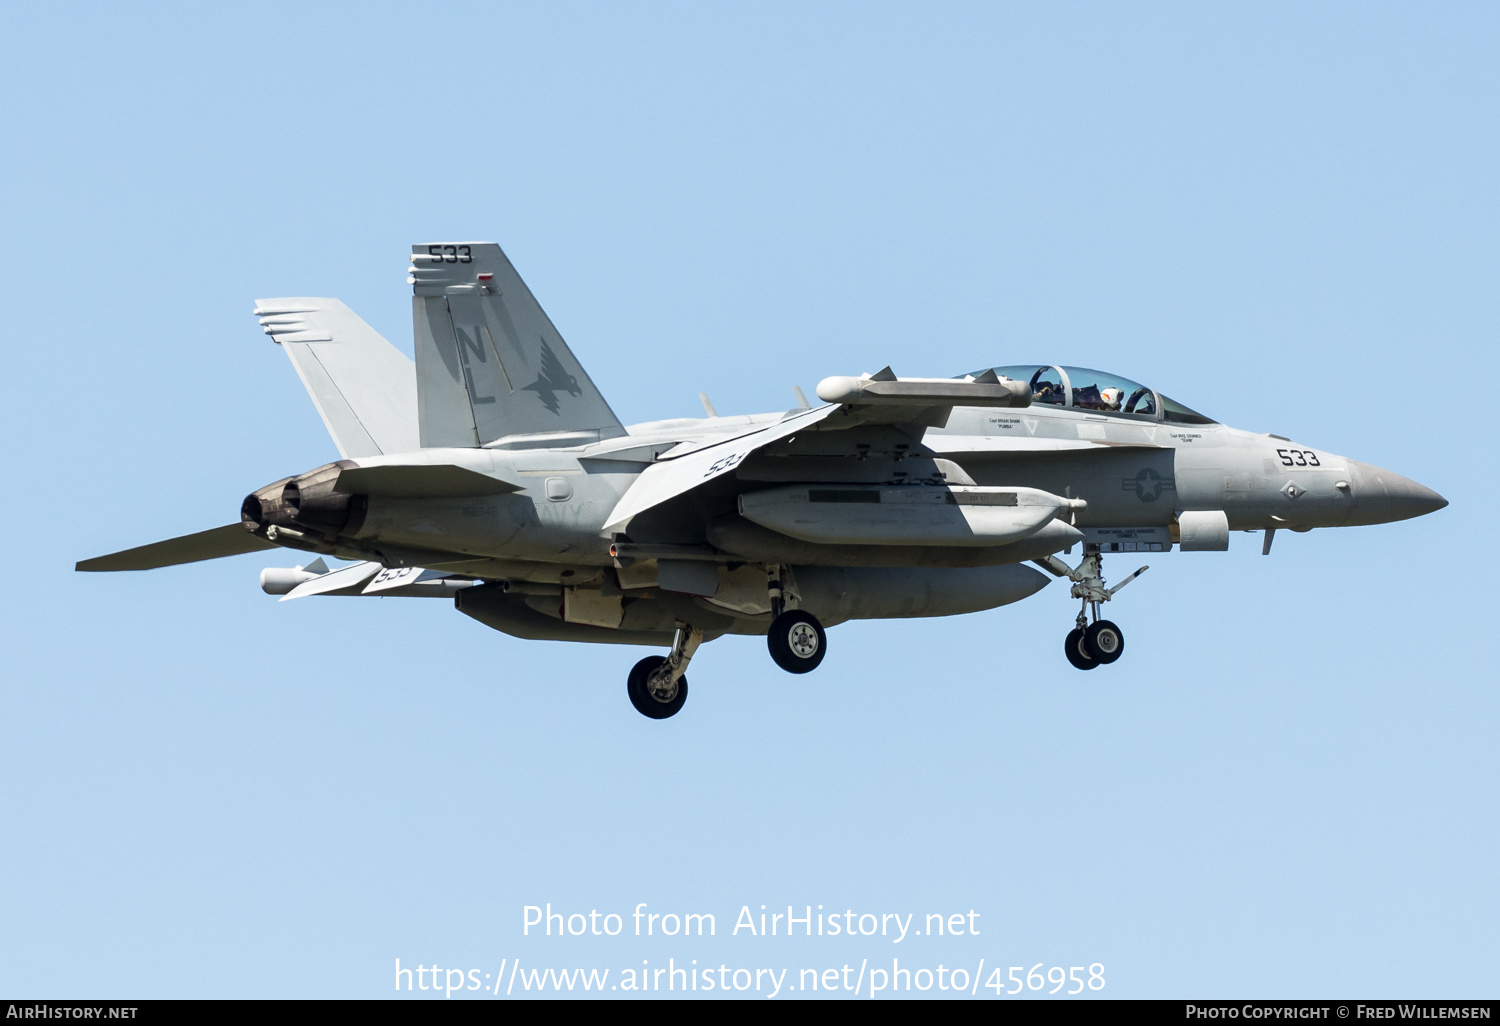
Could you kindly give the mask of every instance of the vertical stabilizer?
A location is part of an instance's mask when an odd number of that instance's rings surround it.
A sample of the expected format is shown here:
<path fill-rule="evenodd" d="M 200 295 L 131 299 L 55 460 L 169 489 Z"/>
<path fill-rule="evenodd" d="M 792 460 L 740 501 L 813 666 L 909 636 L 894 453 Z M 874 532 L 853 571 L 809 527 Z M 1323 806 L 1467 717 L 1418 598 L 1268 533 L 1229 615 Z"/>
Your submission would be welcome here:
<path fill-rule="evenodd" d="M 623 427 L 498 245 L 491 243 L 445 243 L 413 246 L 409 281 L 414 287 L 413 307 L 421 446 L 480 446 L 501 440 L 502 444 L 573 445 L 624 434 Z"/>
<path fill-rule="evenodd" d="M 286 351 L 343 458 L 353 458 L 412 451 L 418 448 L 418 416 L 412 362 L 337 299 L 316 297 L 286 297 L 257 300 L 254 312 L 265 332 Z"/>

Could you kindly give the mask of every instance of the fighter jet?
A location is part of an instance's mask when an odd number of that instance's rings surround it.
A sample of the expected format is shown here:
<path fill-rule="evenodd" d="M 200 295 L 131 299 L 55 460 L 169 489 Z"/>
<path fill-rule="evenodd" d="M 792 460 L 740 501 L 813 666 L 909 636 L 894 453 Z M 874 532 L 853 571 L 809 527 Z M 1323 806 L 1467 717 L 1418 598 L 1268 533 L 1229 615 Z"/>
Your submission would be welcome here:
<path fill-rule="evenodd" d="M 309 564 L 263 571 L 261 588 L 285 601 L 316 595 L 445 597 L 478 622 L 518 638 L 658 646 L 626 675 L 629 700 L 647 718 L 667 719 L 685 705 L 688 665 L 701 644 L 729 633 L 765 636 L 774 663 L 793 674 L 812 671 L 828 653 L 826 629 L 849 620 L 957 615 L 1017 602 L 1064 578 L 1080 608 L 1061 646 L 1071 665 L 1089 671 L 1121 658 L 1125 634 L 1099 611 L 1147 566 L 1109 586 L 1102 571 L 1106 555 L 1227 550 L 1231 531 L 1260 531 L 1268 555 L 1277 531 L 1377 524 L 1420 516 L 1447 505 L 1438 493 L 1396 474 L 1288 438 L 1227 427 L 1133 380 L 1079 367 L 1034 364 L 988 367 L 956 377 L 901 378 L 890 370 L 823 379 L 814 409 L 797 389 L 797 408 L 749 416 L 718 416 L 705 396 L 705 417 L 623 425 L 497 244 L 442 243 L 413 246 L 407 282 L 413 287 L 414 363 L 334 298 L 260 299 L 254 311 L 265 333 L 288 354 L 342 458 L 260 487 L 245 498 L 234 524 L 77 563 L 82 571 L 140 570 L 278 548 L 312 554 Z M 327 556 L 353 563 L 330 569 Z"/>

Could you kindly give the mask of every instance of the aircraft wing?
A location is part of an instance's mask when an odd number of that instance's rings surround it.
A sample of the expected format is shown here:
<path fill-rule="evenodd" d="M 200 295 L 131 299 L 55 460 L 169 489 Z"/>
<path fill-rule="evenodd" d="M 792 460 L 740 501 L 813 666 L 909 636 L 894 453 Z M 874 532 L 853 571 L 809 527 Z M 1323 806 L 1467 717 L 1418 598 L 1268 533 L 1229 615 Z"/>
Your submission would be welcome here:
<path fill-rule="evenodd" d="M 826 406 L 814 410 L 793 414 L 774 425 L 700 447 L 678 457 L 664 459 L 648 467 L 633 483 L 608 517 L 604 533 L 611 534 L 623 532 L 631 519 L 636 515 L 731 471 L 757 450 L 822 422 L 842 407 Z"/>
<path fill-rule="evenodd" d="M 623 532 L 632 517 L 737 468 L 752 453 L 803 430 L 843 431 L 876 426 L 904 428 L 919 438 L 928 426 L 942 427 L 955 405 L 1015 408 L 1030 405 L 1031 391 L 1024 383 L 999 378 L 992 371 L 978 377 L 959 379 L 898 378 L 888 366 L 871 376 L 826 378 L 818 385 L 818 395 L 833 404 L 804 412 L 792 412 L 776 425 L 723 440 L 707 443 L 673 458 L 670 454 L 641 474 L 612 511 L 603 530 L 606 535 Z"/>

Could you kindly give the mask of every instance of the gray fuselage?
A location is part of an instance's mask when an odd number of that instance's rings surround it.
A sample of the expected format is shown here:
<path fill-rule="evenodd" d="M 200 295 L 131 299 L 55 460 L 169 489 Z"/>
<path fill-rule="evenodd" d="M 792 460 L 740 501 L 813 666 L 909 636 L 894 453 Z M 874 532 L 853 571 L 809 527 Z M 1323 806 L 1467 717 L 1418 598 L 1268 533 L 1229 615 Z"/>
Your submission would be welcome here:
<path fill-rule="evenodd" d="M 1073 548 L 1088 529 L 1155 528 L 1176 540 L 1178 521 L 1199 511 L 1219 511 L 1229 530 L 1307 529 L 1387 522 L 1420 515 L 1446 504 L 1438 494 L 1397 474 L 1280 437 L 1244 431 L 1213 422 L 1187 423 L 1035 404 L 1015 411 L 956 407 L 943 425 L 916 436 L 897 427 L 794 433 L 775 454 L 748 457 L 736 470 L 636 517 L 624 536 L 605 532 L 611 513 L 646 468 L 762 430 L 801 412 L 665 421 L 634 425 L 623 436 L 567 449 L 435 448 L 356 461 L 361 468 L 420 463 L 455 466 L 510 484 L 503 494 L 441 497 L 367 496 L 356 522 L 324 536 L 319 551 L 391 565 L 433 567 L 500 585 L 459 594 L 459 609 L 501 630 L 525 637 L 660 644 L 676 623 L 697 621 L 708 635 L 763 632 L 771 610 L 763 587 L 769 568 L 785 567 L 794 599 L 830 624 L 853 618 L 949 615 L 1025 599 L 1048 580 L 1022 563 Z M 791 483 L 940 491 L 965 477 L 978 489 L 1033 489 L 1080 502 L 1025 538 L 996 546 L 816 544 L 753 524 L 737 512 L 740 496 Z M 716 576 L 707 588 L 670 581 L 693 566 Z M 642 559 L 622 559 L 610 553 L 615 541 L 642 547 Z"/>

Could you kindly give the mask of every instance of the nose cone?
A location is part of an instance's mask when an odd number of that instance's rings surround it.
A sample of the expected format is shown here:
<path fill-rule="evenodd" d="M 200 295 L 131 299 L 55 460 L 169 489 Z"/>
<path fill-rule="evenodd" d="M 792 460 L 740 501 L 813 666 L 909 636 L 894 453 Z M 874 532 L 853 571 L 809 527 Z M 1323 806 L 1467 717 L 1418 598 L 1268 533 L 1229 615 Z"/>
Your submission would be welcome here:
<path fill-rule="evenodd" d="M 1354 509 L 1350 523 L 1365 524 L 1384 523 L 1413 518 L 1444 508 L 1449 503 L 1441 495 L 1421 484 L 1379 467 L 1350 460 L 1352 478 Z"/>

